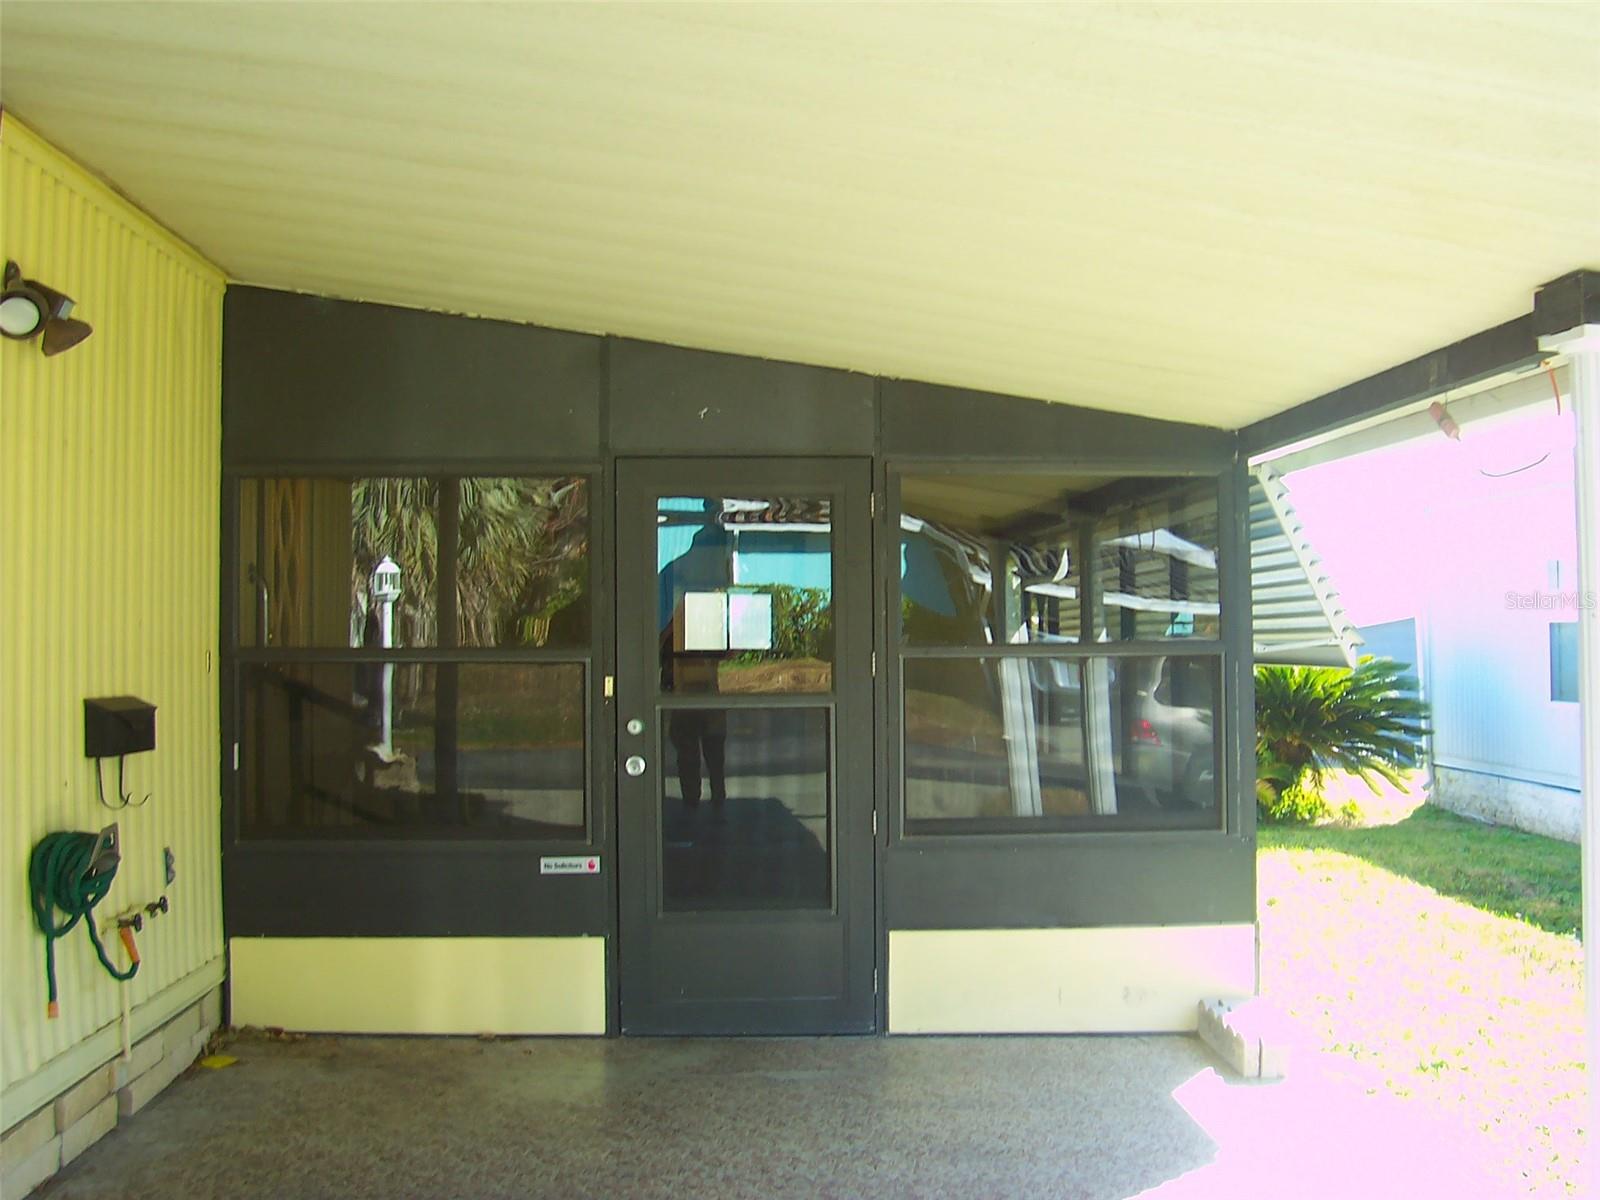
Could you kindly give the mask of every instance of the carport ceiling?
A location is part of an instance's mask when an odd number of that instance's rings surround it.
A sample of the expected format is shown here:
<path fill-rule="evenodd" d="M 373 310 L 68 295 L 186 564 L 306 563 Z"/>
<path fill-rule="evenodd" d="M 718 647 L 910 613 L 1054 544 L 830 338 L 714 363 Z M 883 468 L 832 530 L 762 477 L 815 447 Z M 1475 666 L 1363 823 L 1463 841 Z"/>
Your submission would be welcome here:
<path fill-rule="evenodd" d="M 245 283 L 484 315 L 872 371 L 1233 428 L 1526 311 L 1536 285 L 1578 267 L 1600 267 L 1600 28 L 1593 6 L 1248 5 L 1244 6 L 201 4 L 4 3 L 0 95 L 15 114 L 104 176 Z"/>

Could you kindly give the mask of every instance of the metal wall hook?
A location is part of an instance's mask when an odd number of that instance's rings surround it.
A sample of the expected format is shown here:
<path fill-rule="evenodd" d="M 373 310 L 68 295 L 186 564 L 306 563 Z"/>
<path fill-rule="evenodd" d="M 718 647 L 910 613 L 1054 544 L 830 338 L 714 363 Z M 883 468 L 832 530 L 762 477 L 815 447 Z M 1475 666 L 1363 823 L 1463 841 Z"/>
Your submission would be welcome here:
<path fill-rule="evenodd" d="M 97 789 L 100 803 L 106 808 L 115 810 L 130 807 L 141 807 L 149 801 L 153 793 L 146 794 L 142 799 L 135 801 L 125 786 L 125 755 L 119 755 L 117 759 L 118 763 L 118 780 L 117 789 L 118 803 L 113 804 L 107 801 L 104 791 L 103 759 L 96 759 L 97 775 Z"/>

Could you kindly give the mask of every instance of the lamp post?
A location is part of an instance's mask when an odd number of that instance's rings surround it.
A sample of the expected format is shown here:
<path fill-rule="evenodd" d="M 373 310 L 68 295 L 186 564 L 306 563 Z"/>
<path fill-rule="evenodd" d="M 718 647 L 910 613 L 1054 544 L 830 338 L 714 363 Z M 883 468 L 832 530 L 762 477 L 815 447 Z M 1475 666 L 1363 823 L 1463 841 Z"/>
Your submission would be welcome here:
<path fill-rule="evenodd" d="M 380 603 L 380 645 L 385 650 L 393 648 L 393 611 L 395 602 L 401 594 L 401 570 L 392 558 L 386 555 L 373 571 L 370 583 L 370 595 Z M 378 752 L 385 761 L 392 760 L 393 680 L 394 665 L 386 662 L 382 670 L 381 735 Z"/>

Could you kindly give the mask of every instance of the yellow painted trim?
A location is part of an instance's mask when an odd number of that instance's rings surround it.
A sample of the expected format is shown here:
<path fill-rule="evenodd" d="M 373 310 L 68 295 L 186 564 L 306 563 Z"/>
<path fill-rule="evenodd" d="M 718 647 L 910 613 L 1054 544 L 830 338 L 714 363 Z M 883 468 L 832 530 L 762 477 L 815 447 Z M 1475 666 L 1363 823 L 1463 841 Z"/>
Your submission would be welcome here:
<path fill-rule="evenodd" d="M 538 937 L 526 938 L 230 938 L 232 1023 L 321 1032 L 439 1034 L 604 1034 L 606 1021 L 605 939 L 597 937 Z"/>
<path fill-rule="evenodd" d="M 9 111 L 0 111 L 0 142 L 69 188 L 116 215 L 119 220 L 147 239 L 181 259 L 185 266 L 209 278 L 213 284 L 225 285 L 228 277 L 222 269 L 97 174 L 81 164 L 41 137 Z"/>
<path fill-rule="evenodd" d="M 890 1033 L 1002 1033 L 1181 1032 L 1196 1029 L 1198 1001 L 1206 997 L 1252 995 L 1256 990 L 1255 929 L 1250 923 L 1236 925 L 1083 929 L 889 931 L 888 1024 Z"/>

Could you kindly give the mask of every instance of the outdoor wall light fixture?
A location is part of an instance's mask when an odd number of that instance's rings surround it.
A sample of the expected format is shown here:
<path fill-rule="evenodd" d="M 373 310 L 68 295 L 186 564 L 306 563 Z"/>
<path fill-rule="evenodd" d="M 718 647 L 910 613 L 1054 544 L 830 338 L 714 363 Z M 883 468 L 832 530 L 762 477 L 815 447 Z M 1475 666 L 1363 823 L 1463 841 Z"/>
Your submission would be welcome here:
<path fill-rule="evenodd" d="M 75 302 L 69 297 L 36 281 L 23 279 L 19 265 L 8 260 L 5 266 L 3 291 L 0 295 L 0 334 L 15 340 L 29 340 L 42 333 L 41 346 L 44 356 L 53 356 L 73 347 L 90 335 L 92 328 L 88 323 L 70 317 Z"/>

